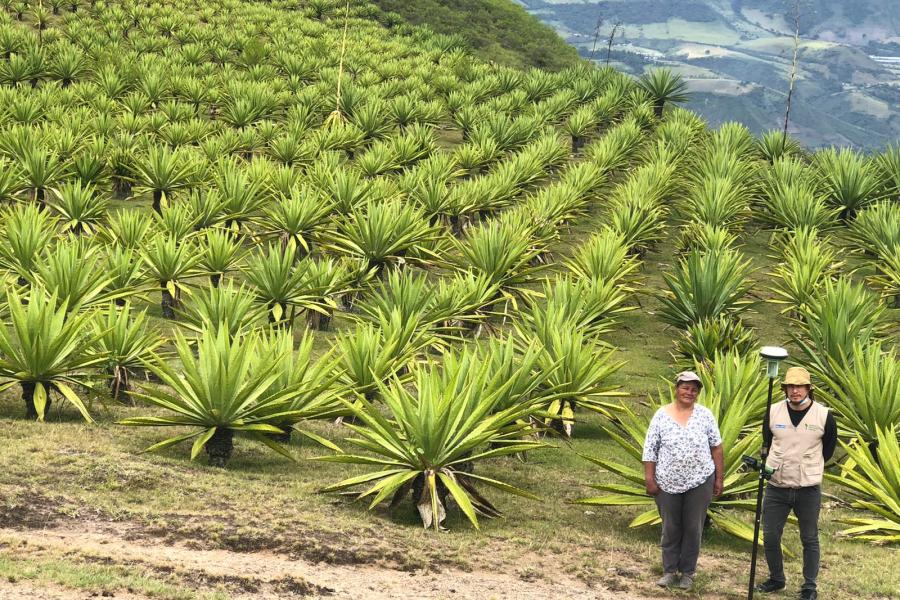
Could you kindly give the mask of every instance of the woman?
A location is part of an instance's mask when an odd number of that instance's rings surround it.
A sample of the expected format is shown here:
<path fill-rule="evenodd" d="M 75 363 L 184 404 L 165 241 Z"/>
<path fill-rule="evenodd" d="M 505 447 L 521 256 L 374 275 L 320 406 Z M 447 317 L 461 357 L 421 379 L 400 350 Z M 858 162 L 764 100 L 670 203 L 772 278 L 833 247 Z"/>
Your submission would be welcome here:
<path fill-rule="evenodd" d="M 723 493 L 724 461 L 721 436 L 714 415 L 706 408 L 695 403 L 703 385 L 698 375 L 690 370 L 677 375 L 675 386 L 675 401 L 660 408 L 651 420 L 644 445 L 643 456 L 646 492 L 654 497 L 663 523 L 663 530 L 661 543 L 664 574 L 657 584 L 663 587 L 676 586 L 687 591 L 692 588 L 707 509 L 713 497 Z"/>

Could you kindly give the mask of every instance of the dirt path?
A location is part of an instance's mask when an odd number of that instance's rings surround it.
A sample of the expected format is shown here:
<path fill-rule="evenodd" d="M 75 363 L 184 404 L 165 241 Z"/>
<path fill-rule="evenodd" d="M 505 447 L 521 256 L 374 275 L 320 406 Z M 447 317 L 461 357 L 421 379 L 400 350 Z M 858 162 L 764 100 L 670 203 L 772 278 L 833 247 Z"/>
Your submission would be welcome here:
<path fill-rule="evenodd" d="M 315 564 L 268 552 L 240 553 L 223 550 L 198 550 L 179 545 L 164 545 L 155 540 L 136 537 L 135 532 L 117 524 L 92 525 L 88 529 L 0 529 L 0 543 L 33 552 L 47 552 L 76 562 L 125 567 L 133 571 L 162 578 L 198 592 L 224 589 L 230 598 L 243 599 L 315 598 L 384 600 L 398 598 L 440 598 L 542 600 L 553 598 L 580 600 L 639 600 L 646 597 L 623 591 L 589 587 L 583 582 L 558 573 L 527 582 L 511 573 L 447 569 L 441 573 L 405 572 L 369 565 L 343 565 Z M 36 582 L 0 580 L 0 599 L 33 599 L 74 600 L 100 596 L 84 590 L 71 590 L 57 586 L 39 587 Z M 115 591 L 113 597 L 123 600 L 143 598 L 125 590 Z"/>

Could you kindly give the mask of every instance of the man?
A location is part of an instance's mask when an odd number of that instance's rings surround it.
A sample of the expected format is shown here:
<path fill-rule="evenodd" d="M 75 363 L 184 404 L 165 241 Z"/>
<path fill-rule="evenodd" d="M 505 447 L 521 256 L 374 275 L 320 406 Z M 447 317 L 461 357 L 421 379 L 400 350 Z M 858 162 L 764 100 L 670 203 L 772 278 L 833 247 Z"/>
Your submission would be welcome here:
<path fill-rule="evenodd" d="M 766 465 L 775 470 L 765 493 L 763 508 L 764 546 L 770 577 L 756 587 L 759 592 L 773 592 L 783 589 L 786 583 L 781 546 L 783 528 L 792 509 L 797 518 L 803 549 L 803 583 L 800 594 L 801 600 L 815 600 L 817 596 L 816 583 L 820 556 L 818 532 L 818 519 L 821 501 L 821 486 L 825 463 L 832 457 L 837 441 L 837 430 L 834 418 L 828 409 L 814 400 L 810 376 L 806 369 L 794 367 L 787 370 L 782 385 L 787 400 L 773 405 L 763 424 L 763 445 L 769 449 Z"/>

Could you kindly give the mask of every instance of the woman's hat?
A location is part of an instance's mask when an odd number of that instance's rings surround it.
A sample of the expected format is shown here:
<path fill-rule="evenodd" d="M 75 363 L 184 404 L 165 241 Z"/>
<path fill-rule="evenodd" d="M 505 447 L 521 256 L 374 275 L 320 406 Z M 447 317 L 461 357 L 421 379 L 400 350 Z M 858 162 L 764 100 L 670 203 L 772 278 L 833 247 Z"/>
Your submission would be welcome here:
<path fill-rule="evenodd" d="M 781 386 L 792 385 L 799 385 L 812 386 L 810 374 L 805 368 L 799 367 L 790 367 L 785 373 Z"/>
<path fill-rule="evenodd" d="M 691 371 L 681 371 L 676 377 L 675 385 L 681 384 L 679 383 L 693 382 L 697 384 L 699 388 L 702 388 L 702 382 L 699 376 L 695 372 Z"/>

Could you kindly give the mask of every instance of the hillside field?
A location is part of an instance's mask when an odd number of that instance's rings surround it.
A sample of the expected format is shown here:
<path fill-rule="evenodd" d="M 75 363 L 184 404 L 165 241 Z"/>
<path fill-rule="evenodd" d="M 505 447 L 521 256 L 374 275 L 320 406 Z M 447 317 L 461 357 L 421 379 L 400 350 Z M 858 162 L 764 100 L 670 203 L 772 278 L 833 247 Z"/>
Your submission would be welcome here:
<path fill-rule="evenodd" d="M 316 0 L 178 0 L 63 2 L 9 4 L 0 11 L 0 510 L 0 599 L 461 598 L 741 598 L 746 594 L 755 475 L 741 468 L 741 455 L 758 453 L 767 383 L 758 347 L 775 343 L 812 371 L 820 399 L 836 412 L 843 444 L 829 470 L 822 516 L 822 598 L 881 600 L 899 597 L 900 510 L 900 144 L 868 156 L 849 149 L 812 152 L 776 131 L 758 137 L 733 121 L 715 129 L 682 107 L 683 80 L 663 70 L 641 79 L 581 62 L 533 69 L 527 44 L 492 62 L 468 39 L 403 22 L 388 2 Z M 705 383 L 700 400 L 719 420 L 726 446 L 726 491 L 711 506 L 696 586 L 689 594 L 660 591 L 659 526 L 639 475 L 642 436 L 657 405 L 668 402 L 674 373 L 696 369 Z M 799 587 L 801 562 L 796 526 L 785 535 L 790 595 Z"/>

